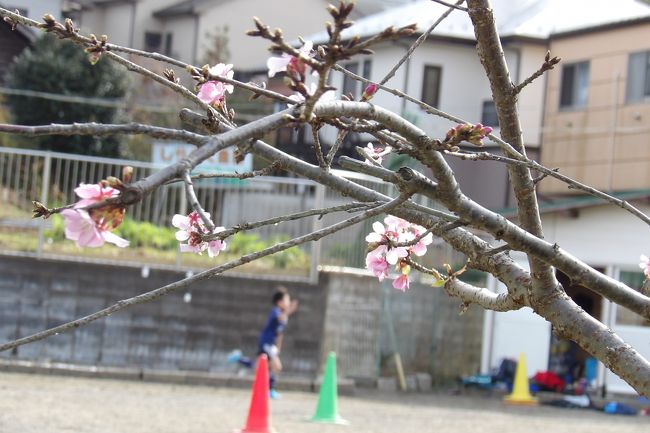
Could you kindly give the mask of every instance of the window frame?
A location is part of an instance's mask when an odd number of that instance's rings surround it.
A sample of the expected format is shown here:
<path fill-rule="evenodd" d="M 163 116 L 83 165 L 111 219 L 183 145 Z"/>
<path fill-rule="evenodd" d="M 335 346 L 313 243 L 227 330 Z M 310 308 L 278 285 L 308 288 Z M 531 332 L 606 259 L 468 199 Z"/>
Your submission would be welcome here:
<path fill-rule="evenodd" d="M 421 101 L 435 108 L 440 108 L 440 94 L 442 79 L 442 66 L 438 65 L 429 64 L 425 64 L 423 70 L 422 80 L 421 95 Z M 427 84 L 431 81 L 428 77 L 428 71 L 437 71 L 437 81 L 435 85 L 435 97 L 433 102 L 428 98 L 427 91 Z"/>
<path fill-rule="evenodd" d="M 643 50 L 629 53 L 628 58 L 628 63 L 626 84 L 625 99 L 625 104 L 641 104 L 650 102 L 650 50 Z M 642 56 L 646 59 L 642 63 L 645 68 L 640 71 L 633 72 L 634 56 Z M 643 81 L 640 86 L 641 90 L 641 94 L 634 94 L 632 86 L 635 78 L 639 79 Z M 637 77 L 636 73 L 640 74 Z"/>
<path fill-rule="evenodd" d="M 590 66 L 590 60 L 582 60 L 565 64 L 562 66 L 559 89 L 558 106 L 560 111 L 567 111 L 580 110 L 584 109 L 588 106 L 589 98 Z M 584 101 L 580 101 L 580 88 L 579 90 L 580 70 L 581 67 L 586 67 L 586 72 L 585 93 Z M 565 81 L 568 77 L 567 73 L 570 67 L 572 71 L 571 76 L 571 88 L 570 95 L 565 94 Z M 566 102 L 565 96 L 570 96 L 570 100 Z"/>

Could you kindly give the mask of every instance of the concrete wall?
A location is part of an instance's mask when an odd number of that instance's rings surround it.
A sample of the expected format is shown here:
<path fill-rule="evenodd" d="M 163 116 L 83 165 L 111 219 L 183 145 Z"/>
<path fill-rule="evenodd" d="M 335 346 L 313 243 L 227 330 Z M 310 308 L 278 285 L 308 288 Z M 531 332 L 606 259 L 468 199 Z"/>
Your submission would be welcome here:
<path fill-rule="evenodd" d="M 319 284 L 283 283 L 300 302 L 300 308 L 290 321 L 283 346 L 283 363 L 287 373 L 312 376 L 318 373 L 328 352 L 337 351 L 341 376 L 373 378 L 381 374 L 392 376 L 395 370 L 390 357 L 393 351 L 388 336 L 386 308 L 391 310 L 398 347 L 407 373 L 431 372 L 437 382 L 445 382 L 461 375 L 477 371 L 480 355 L 482 312 L 471 310 L 461 317 L 458 313 L 458 301 L 449 298 L 439 289 L 415 282 L 408 293 L 395 292 L 388 281 L 383 287 L 375 278 L 363 273 L 321 272 Z M 184 292 L 173 294 L 153 302 L 133 307 L 74 331 L 20 347 L 12 353 L 0 353 L 2 358 L 174 370 L 228 371 L 225 359 L 230 349 L 241 348 L 246 354 L 255 355 L 258 336 L 270 308 L 270 297 L 277 284 L 271 281 L 223 276 L 195 284 L 190 304 L 183 301 Z M 117 301 L 169 283 L 183 277 L 175 272 L 152 270 L 148 278 L 142 278 L 140 269 L 60 262 L 1 256 L 0 261 L 0 342 L 28 335 L 93 312 Z"/>
<path fill-rule="evenodd" d="M 270 299 L 277 284 L 271 281 L 236 278 L 224 276 L 196 284 L 191 291 L 192 299 L 190 303 L 183 302 L 184 292 L 170 295 L 154 302 L 137 306 L 93 323 L 78 330 L 18 348 L 15 353 L 1 353 L 1 357 L 104 365 L 211 371 L 228 369 L 224 358 L 231 349 L 240 348 L 248 355 L 256 355 L 258 337 L 271 307 Z M 148 278 L 142 278 L 139 269 L 2 257 L 0 263 L 0 338 L 4 341 L 27 335 L 93 312 L 115 302 L 180 279 L 182 275 L 175 272 L 152 270 Z M 300 311 L 291 319 L 284 343 L 285 367 L 289 373 L 310 374 L 318 369 L 325 297 L 326 291 L 310 285 L 286 283 L 287 288 L 302 301 Z"/>
<path fill-rule="evenodd" d="M 395 376 L 395 367 L 392 355 L 395 349 L 399 351 L 406 374 L 421 372 L 432 373 L 434 383 L 448 383 L 463 375 L 476 373 L 479 369 L 482 337 L 483 311 L 474 307 L 463 315 L 459 315 L 459 301 L 446 295 L 443 290 L 433 288 L 426 284 L 412 283 L 409 292 L 402 293 L 392 289 L 390 280 L 380 284 L 376 279 L 360 274 L 328 274 L 325 280 L 329 288 L 323 345 L 323 358 L 329 350 L 337 351 L 340 369 L 346 376 L 357 377 Z M 391 321 L 394 331 L 396 347 L 392 343 L 390 333 Z"/>

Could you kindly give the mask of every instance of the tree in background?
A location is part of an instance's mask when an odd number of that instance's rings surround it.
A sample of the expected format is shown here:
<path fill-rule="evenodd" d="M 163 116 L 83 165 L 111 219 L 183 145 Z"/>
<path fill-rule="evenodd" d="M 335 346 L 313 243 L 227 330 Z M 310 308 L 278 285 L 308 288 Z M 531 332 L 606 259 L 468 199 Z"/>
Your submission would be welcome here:
<path fill-rule="evenodd" d="M 74 45 L 58 39 L 50 35 L 46 35 L 37 40 L 32 47 L 28 48 L 15 60 L 8 73 L 7 85 L 13 89 L 23 89 L 28 91 L 98 99 L 122 99 L 126 94 L 128 83 L 125 71 L 111 62 L 101 60 L 93 66 L 88 60 L 88 55 Z M 7 95 L 6 100 L 16 123 L 26 125 L 35 125 L 55 123 L 87 122 L 114 123 L 118 114 L 118 107 L 95 103 L 85 104 L 21 95 Z M 43 136 L 31 141 L 40 149 L 90 155 L 97 155 L 111 157 L 120 155 L 120 142 L 116 136 L 99 137 L 95 136 Z"/>

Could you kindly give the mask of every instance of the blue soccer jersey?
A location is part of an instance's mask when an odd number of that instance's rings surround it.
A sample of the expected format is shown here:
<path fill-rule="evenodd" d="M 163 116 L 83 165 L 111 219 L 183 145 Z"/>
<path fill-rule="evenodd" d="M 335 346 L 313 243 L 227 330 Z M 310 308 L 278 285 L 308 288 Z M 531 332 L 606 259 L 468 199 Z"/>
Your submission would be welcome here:
<path fill-rule="evenodd" d="M 277 336 L 283 332 L 286 322 L 283 322 L 280 317 L 282 313 L 281 309 L 278 307 L 274 307 L 271 311 L 268 317 L 267 322 L 260 336 L 258 345 L 261 351 L 265 345 L 274 345 L 276 341 Z"/>

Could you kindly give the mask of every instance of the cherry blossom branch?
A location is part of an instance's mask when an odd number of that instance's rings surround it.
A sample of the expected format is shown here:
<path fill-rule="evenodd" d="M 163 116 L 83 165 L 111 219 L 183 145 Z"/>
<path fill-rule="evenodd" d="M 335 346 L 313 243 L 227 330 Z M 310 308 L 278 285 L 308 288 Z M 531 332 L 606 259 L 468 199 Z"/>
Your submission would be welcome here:
<path fill-rule="evenodd" d="M 315 241 L 372 217 L 383 213 L 387 213 L 399 206 L 408 199 L 409 194 L 401 194 L 399 197 L 348 219 L 325 228 L 264 249 L 257 252 L 245 255 L 237 259 L 173 283 L 128 299 L 121 300 L 110 306 L 94 313 L 35 334 L 8 342 L 0 345 L 0 352 L 12 349 L 19 346 L 41 340 L 79 327 L 129 307 L 154 300 L 189 286 L 197 282 L 220 275 L 226 271 L 253 261 L 307 242 Z"/>
<path fill-rule="evenodd" d="M 406 60 L 410 58 L 415 50 L 425 41 L 430 33 L 456 8 L 459 8 L 460 6 L 466 0 L 458 0 L 454 5 L 443 2 L 440 3 L 450 8 L 442 14 L 425 32 L 423 32 L 409 48 L 406 53 L 392 68 L 379 83 L 382 86 L 395 75 L 396 72 Z"/>
<path fill-rule="evenodd" d="M 466 304 L 474 303 L 486 309 L 501 312 L 517 310 L 526 305 L 518 302 L 508 293 L 502 293 L 498 294 L 491 291 L 486 288 L 480 288 L 464 282 L 456 278 L 450 278 L 445 281 L 444 287 L 445 291 L 451 296 L 460 298 Z"/>
<path fill-rule="evenodd" d="M 487 160 L 501 162 L 511 165 L 520 165 L 541 172 L 543 175 L 555 178 L 567 184 L 569 189 L 573 189 L 580 190 L 588 194 L 613 204 L 627 211 L 645 223 L 650 225 L 650 218 L 645 214 L 627 201 L 619 199 L 571 178 L 560 173 L 554 169 L 550 169 L 532 160 L 521 161 L 506 157 L 485 152 L 452 152 L 446 151 L 445 153 L 459 158 L 465 160 L 475 161 L 482 160 Z"/>
<path fill-rule="evenodd" d="M 280 216 L 256 222 L 249 222 L 236 225 L 229 229 L 215 233 L 203 236 L 203 240 L 223 240 L 239 232 L 251 230 L 270 225 L 277 225 L 283 222 L 287 222 L 318 215 L 319 219 L 328 214 L 342 211 L 349 212 L 355 212 L 379 206 L 386 202 L 368 202 L 366 203 L 354 202 L 352 203 L 325 208 L 314 209 Z"/>
<path fill-rule="evenodd" d="M 192 179 L 190 175 L 190 170 L 185 170 L 183 173 L 182 178 L 184 182 L 187 198 L 191 206 L 198 214 L 210 233 L 214 232 L 215 228 L 214 224 L 200 204 L 195 192 L 193 185 Z"/>

